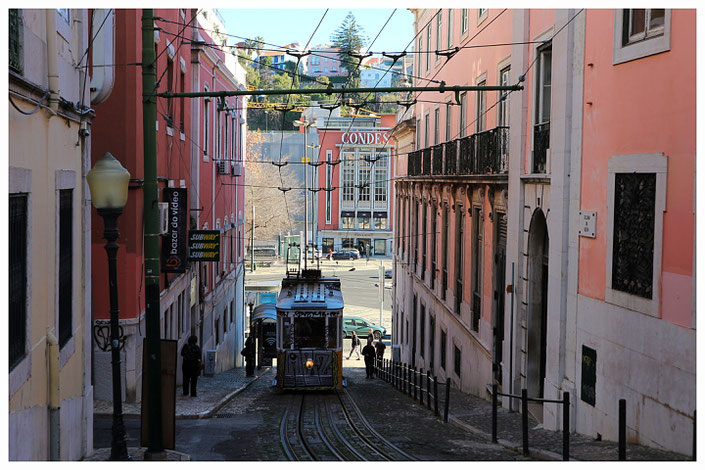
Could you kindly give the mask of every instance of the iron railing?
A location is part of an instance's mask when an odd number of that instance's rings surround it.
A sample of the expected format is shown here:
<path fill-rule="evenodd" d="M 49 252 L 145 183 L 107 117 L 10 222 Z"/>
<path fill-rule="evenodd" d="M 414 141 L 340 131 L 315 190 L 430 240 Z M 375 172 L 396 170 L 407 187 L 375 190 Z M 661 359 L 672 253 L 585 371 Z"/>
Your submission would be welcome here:
<path fill-rule="evenodd" d="M 431 166 L 432 152 L 432 148 L 429 147 L 422 150 L 422 175 L 427 176 L 431 174 Z"/>
<path fill-rule="evenodd" d="M 457 172 L 457 153 L 458 141 L 454 140 L 449 142 L 444 143 L 443 145 L 445 152 L 445 159 L 444 174 L 449 175 L 455 175 Z"/>
<path fill-rule="evenodd" d="M 546 167 L 547 163 L 547 151 L 549 147 L 550 135 L 550 122 L 540 124 L 534 126 L 533 162 L 533 173 L 546 173 L 547 169 Z"/>
<path fill-rule="evenodd" d="M 432 175 L 438 175 L 443 173 L 443 145 L 437 145 L 432 148 Z"/>

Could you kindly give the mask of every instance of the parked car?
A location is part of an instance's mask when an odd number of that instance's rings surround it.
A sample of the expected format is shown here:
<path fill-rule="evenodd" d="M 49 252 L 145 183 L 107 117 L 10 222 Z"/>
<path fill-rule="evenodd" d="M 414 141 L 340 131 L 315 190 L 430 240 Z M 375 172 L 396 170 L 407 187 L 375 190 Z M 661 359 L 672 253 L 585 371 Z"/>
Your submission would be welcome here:
<path fill-rule="evenodd" d="M 352 248 L 345 248 L 338 251 L 333 252 L 332 259 L 336 260 L 339 259 L 360 259 L 360 254 L 359 250 Z"/>
<path fill-rule="evenodd" d="M 374 340 L 379 340 L 386 335 L 386 328 L 374 324 L 360 317 L 343 317 L 344 329 L 344 333 L 345 337 L 350 337 L 353 331 L 362 339 L 366 338 L 372 333 Z"/>
<path fill-rule="evenodd" d="M 390 279 L 394 276 L 392 274 L 392 269 L 386 269 L 384 275 L 384 276 L 386 279 Z"/>

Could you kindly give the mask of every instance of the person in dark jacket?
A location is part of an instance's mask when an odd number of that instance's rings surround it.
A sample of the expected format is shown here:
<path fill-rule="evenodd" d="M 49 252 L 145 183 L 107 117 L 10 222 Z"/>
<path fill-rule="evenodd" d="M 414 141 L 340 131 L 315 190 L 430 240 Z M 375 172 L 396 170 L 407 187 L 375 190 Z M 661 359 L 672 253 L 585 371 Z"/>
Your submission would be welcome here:
<path fill-rule="evenodd" d="M 245 343 L 245 347 L 242 352 L 245 358 L 246 364 L 246 376 L 250 377 L 254 376 L 255 357 L 256 351 L 254 337 L 250 334 L 247 339 Z"/>
<path fill-rule="evenodd" d="M 185 396 L 189 394 L 189 387 L 192 398 L 197 396 L 197 379 L 200 374 L 201 366 L 201 350 L 197 344 L 197 337 L 193 335 L 189 337 L 187 344 L 182 347 L 181 354 L 183 358 L 182 365 L 184 394 Z"/>
<path fill-rule="evenodd" d="M 357 353 L 357 360 L 360 360 L 360 340 L 356 333 L 353 331 L 351 334 L 351 350 L 347 358 L 345 359 L 350 359 L 353 353 Z"/>
<path fill-rule="evenodd" d="M 372 343 L 372 334 L 367 339 L 367 344 L 362 350 L 362 355 L 364 356 L 366 371 L 366 378 L 374 378 L 374 364 L 376 356 L 376 352 L 374 347 Z"/>
<path fill-rule="evenodd" d="M 382 361 L 386 347 L 386 346 L 381 339 L 375 344 L 375 346 L 377 359 L 380 364 Z"/>

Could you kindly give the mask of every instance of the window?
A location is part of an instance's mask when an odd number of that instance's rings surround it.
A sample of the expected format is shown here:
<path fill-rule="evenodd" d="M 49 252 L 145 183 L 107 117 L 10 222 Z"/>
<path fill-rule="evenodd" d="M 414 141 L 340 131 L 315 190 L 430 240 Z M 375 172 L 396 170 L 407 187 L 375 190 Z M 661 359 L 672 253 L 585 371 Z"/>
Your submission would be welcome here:
<path fill-rule="evenodd" d="M 468 30 L 468 9 L 461 9 L 461 34 L 465 34 Z"/>
<path fill-rule="evenodd" d="M 446 204 L 443 209 L 443 214 L 442 223 L 443 227 L 442 238 L 442 281 L 441 296 L 442 300 L 446 300 L 446 294 L 448 278 L 448 255 L 449 225 L 449 209 L 446 202 Z"/>
<path fill-rule="evenodd" d="M 23 29 L 22 10 L 18 9 L 8 9 L 9 23 L 9 65 L 10 69 L 18 73 L 23 73 Z"/>
<path fill-rule="evenodd" d="M 460 315 L 460 306 L 463 299 L 463 263 L 465 256 L 464 229 L 464 219 L 465 215 L 462 205 L 457 205 L 456 210 L 456 225 L 455 229 L 456 240 L 455 245 L 457 248 L 455 260 L 455 277 L 456 281 L 455 292 L 455 313 Z"/>
<path fill-rule="evenodd" d="M 615 19 L 613 49 L 613 64 L 618 64 L 670 50 L 671 9 L 624 9 L 615 11 Z"/>
<path fill-rule="evenodd" d="M 475 332 L 479 330 L 479 321 L 481 314 L 481 295 L 483 271 L 483 236 L 484 228 L 483 213 L 480 207 L 473 208 L 473 218 L 472 222 L 473 226 L 472 255 L 472 291 L 473 293 L 472 328 Z"/>
<path fill-rule="evenodd" d="M 552 55 L 550 42 L 547 46 L 537 50 L 538 59 L 536 71 L 535 118 L 533 140 L 533 173 L 546 173 L 548 170 L 547 153 L 550 143 L 550 119 L 551 97 L 551 61 Z"/>
<path fill-rule="evenodd" d="M 447 335 L 445 331 L 441 330 L 440 343 L 440 365 L 441 369 L 446 370 L 446 361 L 447 339 Z"/>
<path fill-rule="evenodd" d="M 438 145 L 439 141 L 440 127 L 440 110 L 439 108 L 435 108 L 434 113 L 434 136 L 433 143 L 434 145 Z"/>
<path fill-rule="evenodd" d="M 453 43 L 452 33 L 453 31 L 453 11 L 452 9 L 448 9 L 448 17 L 447 26 L 448 24 L 447 33 L 447 48 L 450 49 Z"/>
<path fill-rule="evenodd" d="M 350 238 L 343 238 L 342 241 L 342 248 L 354 248 L 354 239 Z"/>
<path fill-rule="evenodd" d="M 426 265 L 427 255 L 427 204 L 423 203 L 422 216 L 422 232 L 421 236 L 422 264 L 421 278 L 424 279 L 427 263 Z"/>
<path fill-rule="evenodd" d="M 461 376 L 461 366 L 462 360 L 461 351 L 455 344 L 454 347 L 454 370 L 457 377 L 460 378 Z"/>
<path fill-rule="evenodd" d="M 386 254 L 386 240 L 382 239 L 375 239 L 374 242 L 374 254 L 377 255 L 382 255 L 382 256 Z"/>
<path fill-rule="evenodd" d="M 341 218 L 341 225 L 343 229 L 353 229 L 355 228 L 354 223 L 354 217 L 350 216 L 344 216 L 342 217 Z"/>
<path fill-rule="evenodd" d="M 484 21 L 487 18 L 488 14 L 488 9 L 486 8 L 479 8 L 477 9 L 478 17 L 478 22 L 477 20 L 478 25 Z"/>
<path fill-rule="evenodd" d="M 60 189 L 59 194 L 59 220 L 58 227 L 59 231 L 58 276 L 58 288 L 59 338 L 59 344 L 61 348 L 72 338 L 73 276 L 73 189 Z"/>
<path fill-rule="evenodd" d="M 9 369 L 12 370 L 26 355 L 27 333 L 27 268 L 28 264 L 27 255 L 28 229 L 28 194 L 9 194 L 9 223 L 8 227 L 9 235 L 8 249 L 9 263 L 9 308 L 8 312 L 9 320 L 8 338 L 9 342 Z"/>
<path fill-rule="evenodd" d="M 358 229 L 370 229 L 370 219 L 369 215 L 359 215 L 358 218 Z"/>
<path fill-rule="evenodd" d="M 427 28 L 427 32 L 426 36 L 427 38 L 426 45 L 427 49 L 426 54 L 426 71 L 430 70 L 431 45 L 431 26 L 430 22 Z"/>
<path fill-rule="evenodd" d="M 342 157 L 342 178 L 343 182 L 342 201 L 354 201 L 354 192 L 355 166 L 354 153 L 349 152 L 345 152 Z"/>
<path fill-rule="evenodd" d="M 220 317 L 219 317 L 215 319 L 215 342 L 216 346 L 220 344 Z"/>
<path fill-rule="evenodd" d="M 475 121 L 476 127 L 476 134 L 484 130 L 485 130 L 485 121 L 486 95 L 485 91 L 478 91 L 476 94 L 476 117 Z M 482 80 L 477 83 L 478 86 L 486 86 L 486 80 Z"/>
<path fill-rule="evenodd" d="M 509 127 L 509 100 L 510 92 L 499 92 L 500 100 L 498 110 L 498 127 Z M 510 67 L 508 66 L 500 70 L 500 86 L 506 86 L 510 85 Z"/>
<path fill-rule="evenodd" d="M 610 158 L 608 165 L 607 199 L 608 209 L 606 279 L 607 283 L 605 297 L 607 301 L 630 309 L 657 316 L 659 309 L 663 222 L 665 207 L 667 157 L 662 154 L 641 154 L 637 155 L 617 155 Z"/>
<path fill-rule="evenodd" d="M 326 170 L 326 188 L 331 190 L 332 184 L 332 180 L 333 166 L 331 165 L 332 161 L 332 151 L 327 149 L 326 154 L 326 163 L 327 161 Z M 329 225 L 332 221 L 332 202 L 331 191 L 325 191 L 325 222 Z"/>
<path fill-rule="evenodd" d="M 209 106 L 210 98 L 204 98 L 204 123 L 203 142 L 202 146 L 204 155 L 208 155 L 209 127 Z M 209 91 L 207 87 L 203 90 L 206 92 Z"/>
<path fill-rule="evenodd" d="M 388 153 L 378 154 L 378 159 L 375 164 L 375 176 L 374 197 L 375 203 L 386 203 L 387 199 L 388 173 Z"/>
<path fill-rule="evenodd" d="M 186 110 L 185 99 L 183 96 L 179 98 L 180 106 L 179 104 L 180 109 L 179 128 L 180 132 L 183 133 L 185 132 L 185 118 Z M 179 90 L 182 94 L 185 90 L 185 72 L 181 71 L 180 75 L 180 79 Z"/>
<path fill-rule="evenodd" d="M 437 228 L 436 205 L 434 200 L 430 207 L 431 231 L 431 248 L 430 246 L 431 262 L 430 287 L 433 290 L 435 287 L 435 280 L 437 275 L 436 262 L 437 240 L 437 234 L 436 232 Z"/>
<path fill-rule="evenodd" d="M 418 44 L 416 58 L 418 61 L 418 67 L 417 67 L 419 79 L 422 75 L 422 61 L 421 56 L 423 44 L 423 36 L 421 33 L 418 40 Z"/>
<path fill-rule="evenodd" d="M 451 136 L 452 110 L 452 105 L 450 101 L 446 103 L 445 114 L 445 141 L 447 142 L 451 140 Z"/>
<path fill-rule="evenodd" d="M 216 105 L 215 110 L 216 114 L 215 133 L 215 143 L 214 156 L 214 160 L 220 159 L 222 158 L 221 151 L 222 153 L 221 126 L 221 112 Z"/>
<path fill-rule="evenodd" d="M 387 230 L 388 226 L 387 225 L 387 217 L 385 216 L 381 216 L 379 217 L 374 217 L 374 226 L 375 230 Z"/>
<path fill-rule="evenodd" d="M 425 147 L 429 147 L 430 146 L 429 137 L 429 116 L 427 113 L 424 117 L 424 131 L 423 129 L 424 137 L 424 141 Z"/>
<path fill-rule="evenodd" d="M 422 359 L 424 356 L 424 352 L 426 344 L 425 341 L 425 305 L 421 302 L 420 309 L 420 347 L 419 354 Z"/>
<path fill-rule="evenodd" d="M 464 137 L 466 134 L 466 112 L 467 92 L 462 92 L 460 95 L 459 118 L 460 127 L 459 131 L 460 137 Z"/>
<path fill-rule="evenodd" d="M 436 28 L 436 49 L 438 50 L 442 49 L 442 37 L 441 33 L 442 29 L 442 10 L 440 10 L 437 15 Z M 436 55 L 436 63 L 440 60 L 441 55 Z"/>
<path fill-rule="evenodd" d="M 358 163 L 358 200 L 369 202 L 370 200 L 370 171 L 371 167 L 370 160 L 371 155 L 368 153 L 360 155 L 360 159 Z"/>

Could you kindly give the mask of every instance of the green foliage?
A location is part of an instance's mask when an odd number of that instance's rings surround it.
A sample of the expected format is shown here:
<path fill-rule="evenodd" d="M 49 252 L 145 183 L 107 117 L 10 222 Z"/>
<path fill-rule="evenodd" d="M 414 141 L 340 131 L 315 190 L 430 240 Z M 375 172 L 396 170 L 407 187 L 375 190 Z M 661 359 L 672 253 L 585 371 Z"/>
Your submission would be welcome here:
<path fill-rule="evenodd" d="M 349 12 L 343 22 L 330 38 L 333 46 L 339 49 L 338 57 L 342 65 L 352 78 L 359 78 L 360 73 L 357 59 L 350 57 L 349 53 L 359 53 L 367 40 L 362 27 L 357 22 L 352 12 Z"/>

